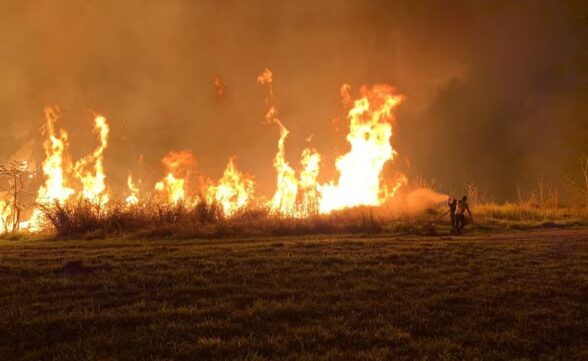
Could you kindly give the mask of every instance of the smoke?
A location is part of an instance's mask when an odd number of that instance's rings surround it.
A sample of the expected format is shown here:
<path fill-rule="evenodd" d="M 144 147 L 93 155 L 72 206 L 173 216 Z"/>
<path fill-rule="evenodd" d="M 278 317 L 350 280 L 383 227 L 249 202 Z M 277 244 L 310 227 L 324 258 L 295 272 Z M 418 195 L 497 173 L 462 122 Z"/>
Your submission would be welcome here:
<path fill-rule="evenodd" d="M 431 189 L 427 188 L 419 188 L 409 192 L 406 196 L 406 206 L 410 213 L 416 213 L 420 212 L 437 204 L 442 203 L 447 201 L 448 197 L 447 195 L 436 192 Z"/>
<path fill-rule="evenodd" d="M 107 183 L 124 189 L 129 170 L 150 187 L 165 174 L 160 159 L 170 151 L 190 149 L 197 159 L 199 171 L 219 180 L 229 156 L 238 156 L 239 169 L 256 176 L 259 193 L 270 194 L 276 189 L 272 160 L 278 135 L 275 127 L 264 123 L 265 93 L 256 83 L 256 76 L 268 66 L 273 72 L 273 89 L 284 125 L 290 130 L 285 155 L 293 165 L 304 147 L 312 146 L 323 155 L 319 181 L 333 178 L 335 155 L 347 152 L 345 121 L 337 131 L 330 120 L 343 117 L 339 89 L 343 83 L 356 90 L 363 84 L 390 83 L 406 96 L 394 128 L 393 144 L 399 155 L 393 169 L 434 180 L 442 192 L 462 193 L 464 181 L 476 183 L 499 199 L 514 197 L 517 186 L 533 183 L 538 174 L 556 175 L 576 153 L 588 153 L 587 34 L 585 23 L 588 7 L 584 1 L 394 1 L 279 1 L 105 0 L 99 1 L 35 0 L 17 2 L 0 0 L 0 126 L 0 161 L 7 161 L 25 148 L 38 165 L 42 156 L 40 129 L 44 106 L 58 104 L 64 115 L 57 125 L 69 131 L 74 160 L 92 152 L 96 142 L 91 130 L 94 111 L 105 115 L 111 123 L 111 141 L 104 155 Z"/>
<path fill-rule="evenodd" d="M 418 214 L 428 209 L 430 209 L 447 202 L 449 196 L 438 192 L 428 187 L 420 186 L 409 186 L 405 188 L 401 188 L 394 198 L 387 201 L 381 208 L 382 216 L 402 216 Z"/>

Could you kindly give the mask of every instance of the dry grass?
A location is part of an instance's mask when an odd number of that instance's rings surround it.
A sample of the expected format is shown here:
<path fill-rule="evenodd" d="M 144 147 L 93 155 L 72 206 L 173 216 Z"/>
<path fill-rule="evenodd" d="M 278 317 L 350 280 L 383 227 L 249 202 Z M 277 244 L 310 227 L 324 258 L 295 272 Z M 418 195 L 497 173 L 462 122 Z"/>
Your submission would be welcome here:
<path fill-rule="evenodd" d="M 584 230 L 541 230 L 498 235 L 447 237 L 326 236 L 212 240 L 134 240 L 116 239 L 91 242 L 79 241 L 0 241 L 0 359 L 13 361 L 54 360 L 159 360 L 515 360 L 588 360 L 588 233 Z"/>
<path fill-rule="evenodd" d="M 569 226 L 588 225 L 588 209 L 575 207 L 541 207 L 530 204 L 512 203 L 499 204 L 491 203 L 478 205 L 474 208 L 480 223 L 490 227 L 496 227 L 505 226 L 511 228 L 534 228 L 544 226 L 557 226 L 564 227 Z"/>
<path fill-rule="evenodd" d="M 63 206 L 57 204 L 43 207 L 47 228 L 53 229 L 57 238 L 68 238 L 84 236 L 95 237 L 103 237 L 109 235 L 146 232 L 159 232 L 163 234 L 170 231 L 205 229 L 207 225 L 221 222 L 223 218 L 220 208 L 216 204 L 199 203 L 191 208 L 182 203 L 175 205 L 160 204 L 155 202 L 149 202 L 142 205 L 129 207 L 121 203 L 113 203 L 104 208 L 83 200 Z"/>
<path fill-rule="evenodd" d="M 45 220 L 47 228 L 52 230 L 56 238 L 99 238 L 124 235 L 139 238 L 159 238 L 163 237 L 182 238 L 197 238 L 247 236 L 352 233 L 378 233 L 382 231 L 383 222 L 375 213 L 373 208 L 366 207 L 336 212 L 327 216 L 317 215 L 301 219 L 273 215 L 262 209 L 246 209 L 229 218 L 224 216 L 219 205 L 201 202 L 191 207 L 181 203 L 174 205 L 161 205 L 155 202 L 148 202 L 141 205 L 129 207 L 125 205 L 114 203 L 105 208 L 94 205 L 86 201 L 81 201 L 64 206 L 56 205 L 44 207 Z"/>
<path fill-rule="evenodd" d="M 264 209 L 246 209 L 229 218 L 225 217 L 219 205 L 201 202 L 191 207 L 181 203 L 172 206 L 150 201 L 137 206 L 129 207 L 121 203 L 112 203 L 105 209 L 85 201 L 79 201 L 64 206 L 56 205 L 44 207 L 47 236 L 59 239 L 70 239 L 77 238 L 92 239 L 121 236 L 140 239 L 151 238 L 172 238 L 177 239 L 276 236 L 319 234 L 446 234 L 450 232 L 449 216 L 438 219 L 447 209 L 442 205 L 416 212 L 409 212 L 397 207 L 391 209 L 384 207 L 360 207 L 334 212 L 328 215 L 316 215 L 301 219 L 273 215 Z M 527 229 L 557 227 L 571 227 L 588 225 L 588 212 L 585 208 L 539 207 L 530 203 L 509 203 L 503 204 L 486 203 L 472 205 L 475 223 L 468 227 L 468 231 L 481 232 L 505 229 Z M 19 235 L 8 235 L 13 238 Z"/>

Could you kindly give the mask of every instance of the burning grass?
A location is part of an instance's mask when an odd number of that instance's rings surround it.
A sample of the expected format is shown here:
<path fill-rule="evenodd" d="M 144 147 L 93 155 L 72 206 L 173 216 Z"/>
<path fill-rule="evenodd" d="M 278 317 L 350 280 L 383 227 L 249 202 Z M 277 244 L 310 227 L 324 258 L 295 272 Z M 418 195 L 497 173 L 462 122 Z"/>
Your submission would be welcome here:
<path fill-rule="evenodd" d="M 396 125 L 396 110 L 405 98 L 390 85 L 382 84 L 361 87 L 354 100 L 349 85 L 342 85 L 341 94 L 349 128 L 346 139 L 349 144 L 348 151 L 335 157 L 336 174 L 327 179 L 321 173 L 321 153 L 310 144 L 302 152 L 299 165 L 289 162 L 285 144 L 289 133 L 277 110 L 272 71 L 266 68 L 256 80 L 266 88 L 266 121 L 277 126 L 280 134 L 273 164 L 276 176 L 276 187 L 273 196 L 257 194 L 255 176 L 238 169 L 235 157 L 230 157 L 223 175 L 216 181 L 197 170 L 197 158 L 190 150 L 171 150 L 160 160 L 166 171 L 153 185 L 153 174 L 142 182 L 141 174 L 146 175 L 145 168 L 127 177 L 128 193 L 120 201 L 121 189 L 108 183 L 105 160 L 111 126 L 104 116 L 94 114 L 92 123 L 97 142 L 93 152 L 75 161 L 71 157 L 68 132 L 58 125 L 61 115 L 58 107 L 46 107 L 43 129 L 45 157 L 42 163 L 42 178 L 34 179 L 36 174 L 25 161 L 1 173 L 11 175 L 10 192 L 0 192 L 0 233 L 22 231 L 33 233 L 50 230 L 59 238 L 120 236 L 189 238 L 208 237 L 349 233 L 418 232 L 436 233 L 431 225 L 445 210 L 434 205 L 444 204 L 448 197 L 408 179 L 396 166 L 385 171 L 386 165 L 392 165 L 398 154 L 392 145 L 393 130 Z M 479 204 L 477 230 L 495 227 L 529 228 L 549 224 L 586 224 L 586 212 L 556 208 L 534 208 L 527 204 Z M 467 185 L 471 199 L 481 199 L 476 187 Z M 30 186 L 39 188 L 25 192 L 22 176 L 27 177 Z M 541 185 L 541 205 L 545 191 Z M 581 188 L 577 188 L 581 194 L 588 194 Z M 35 198 L 25 202 L 25 196 Z M 137 166 L 143 161 L 140 155 Z"/>
<path fill-rule="evenodd" d="M 348 152 L 337 156 L 335 163 L 338 175 L 324 183 L 319 182 L 322 155 L 312 146 L 303 150 L 299 169 L 288 161 L 286 154 L 286 142 L 289 132 L 278 115 L 273 87 L 273 74 L 267 67 L 256 81 L 266 87 L 266 122 L 279 126 L 280 135 L 273 165 L 276 172 L 276 189 L 274 195 L 268 198 L 257 195 L 254 176 L 243 172 L 237 168 L 235 157 L 230 157 L 222 177 L 217 182 L 196 170 L 197 159 L 190 150 L 170 151 L 161 159 L 167 174 L 154 184 L 153 188 L 159 195 L 161 203 L 165 197 L 167 205 L 151 204 L 142 196 L 152 194 L 148 189 L 142 189 L 130 174 L 127 179 L 128 193 L 125 204 L 141 208 L 128 210 L 119 204 L 111 204 L 112 188 L 106 183 L 107 175 L 104 165 L 105 153 L 109 143 L 110 125 L 105 116 L 94 114 L 93 131 L 97 139 L 97 146 L 93 152 L 73 163 L 69 149 L 69 137 L 67 131 L 57 126 L 61 115 L 59 107 L 46 107 L 45 112 L 45 123 L 43 127 L 45 158 L 42 163 L 42 183 L 37 190 L 34 203 L 57 205 L 33 210 L 26 221 L 20 219 L 22 205 L 15 192 L 11 206 L 1 198 L 1 219 L 11 218 L 11 224 L 4 223 L 0 229 L 26 229 L 33 233 L 42 230 L 42 212 L 57 231 L 58 235 L 77 235 L 101 229 L 108 234 L 115 230 L 135 230 L 140 225 L 156 225 L 157 229 L 168 227 L 169 219 L 173 219 L 173 227 L 185 230 L 190 234 L 200 234 L 203 224 L 215 223 L 234 228 L 245 208 L 268 208 L 272 215 L 312 219 L 304 222 L 294 221 L 295 227 L 308 228 L 308 222 L 324 223 L 321 218 L 313 217 L 317 213 L 326 214 L 348 208 L 380 205 L 393 198 L 398 190 L 408 183 L 406 176 L 399 172 L 393 177 L 385 179 L 382 175 L 386 163 L 392 162 L 397 154 L 391 143 L 396 108 L 404 98 L 392 86 L 385 84 L 360 87 L 357 99 L 352 102 L 349 85 L 343 85 L 341 92 L 349 121 Z M 200 216 L 199 211 L 217 213 L 220 208 L 228 216 L 237 215 L 231 223 L 221 222 L 216 214 Z M 225 229 L 217 225 L 213 233 L 223 233 Z M 263 224 L 275 221 L 265 216 Z M 194 207 L 186 207 L 182 204 L 199 203 Z M 200 231 L 194 233 L 196 225 Z"/>
<path fill-rule="evenodd" d="M 286 217 L 262 208 L 245 208 L 226 217 L 220 204 L 202 201 L 190 206 L 183 201 L 175 204 L 162 203 L 152 200 L 130 206 L 124 202 L 113 202 L 105 206 L 83 200 L 62 205 L 42 206 L 46 233 L 59 239 L 83 238 L 87 239 L 123 236 L 135 238 L 173 238 L 178 239 L 201 238 L 222 238 L 319 234 L 413 234 L 442 235 L 450 232 L 449 217 L 441 217 L 446 210 L 442 204 L 430 208 L 416 209 L 411 206 L 395 204 L 381 207 L 357 207 L 333 212 L 326 215 L 317 214 L 302 218 Z M 527 204 L 501 204 L 488 203 L 473 206 L 475 223 L 469 225 L 468 232 L 494 231 L 504 229 L 524 229 L 583 226 L 588 224 L 588 210 L 581 208 L 537 207 Z"/>
<path fill-rule="evenodd" d="M 384 224 L 370 207 L 363 207 L 333 213 L 329 215 L 316 215 L 304 218 L 285 217 L 273 214 L 264 209 L 243 209 L 227 218 L 221 206 L 216 203 L 200 202 L 191 207 L 182 202 L 172 205 L 153 202 L 146 202 L 139 205 L 129 206 L 122 203 L 113 203 L 106 207 L 82 200 L 63 206 L 58 204 L 43 207 L 45 227 L 58 238 L 99 238 L 124 235 L 140 238 L 196 238 L 274 235 L 325 234 L 340 233 L 380 233 Z"/>

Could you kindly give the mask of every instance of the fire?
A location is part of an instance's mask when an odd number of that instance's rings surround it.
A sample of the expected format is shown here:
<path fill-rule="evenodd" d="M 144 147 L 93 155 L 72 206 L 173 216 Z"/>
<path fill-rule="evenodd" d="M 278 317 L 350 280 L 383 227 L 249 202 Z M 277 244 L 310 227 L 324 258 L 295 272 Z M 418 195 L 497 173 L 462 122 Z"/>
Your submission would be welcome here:
<path fill-rule="evenodd" d="M 175 152 L 171 151 L 162 159 L 162 163 L 166 166 L 168 173 L 163 180 L 156 183 L 155 190 L 167 193 L 169 202 L 173 205 L 185 200 L 186 196 L 186 191 L 185 187 L 186 183 L 186 178 L 190 172 L 190 168 L 195 164 L 195 159 L 192 153 L 188 151 L 183 151 Z"/>
<path fill-rule="evenodd" d="M 376 85 L 371 89 L 361 88 L 362 97 L 354 102 L 354 107 L 347 113 L 350 121 L 350 129 L 346 139 L 351 144 L 351 149 L 348 153 L 337 158 L 336 167 L 339 172 L 338 184 L 331 183 L 319 186 L 321 196 L 320 207 L 320 213 L 328 213 L 334 210 L 363 205 L 378 206 L 386 200 L 382 197 L 380 186 L 382 170 L 386 162 L 393 160 L 395 152 L 390 143 L 392 135 L 392 127 L 391 123 L 394 119 L 393 111 L 403 99 L 401 95 L 396 95 L 393 88 L 387 85 Z M 346 92 L 349 88 L 344 88 Z"/>
<path fill-rule="evenodd" d="M 402 187 L 407 185 L 408 183 L 408 178 L 403 174 L 398 174 L 392 184 L 385 185 L 383 189 L 383 199 L 386 200 L 393 198 L 396 194 L 397 191 Z"/>
<path fill-rule="evenodd" d="M 210 202 L 217 202 L 222 208 L 226 216 L 232 216 L 238 211 L 246 207 L 253 198 L 254 188 L 254 183 L 251 177 L 245 175 L 236 168 L 234 158 L 230 158 L 223 175 L 216 186 L 209 187 L 207 193 L 207 200 Z"/>
<path fill-rule="evenodd" d="M 336 158 L 337 179 L 323 183 L 319 182 L 321 155 L 315 148 L 308 147 L 302 151 L 298 170 L 286 158 L 286 141 L 290 132 L 279 118 L 273 86 L 274 76 L 267 68 L 257 78 L 257 82 L 266 88 L 266 122 L 277 126 L 280 133 L 272 166 L 276 173 L 276 190 L 267 202 L 254 198 L 255 184 L 253 177 L 242 172 L 237 167 L 235 159 L 230 157 L 222 177 L 215 183 L 201 175 L 197 178 L 192 177 L 196 159 L 190 151 L 171 151 L 164 156 L 161 161 L 165 167 L 164 177 L 155 183 L 154 189 L 162 195 L 162 201 L 173 205 L 185 202 L 189 205 L 204 199 L 196 195 L 203 191 L 205 200 L 210 203 L 219 203 L 226 217 L 231 217 L 246 207 L 266 207 L 271 214 L 292 217 L 306 217 L 317 214 L 325 214 L 340 209 L 359 206 L 378 206 L 394 197 L 399 188 L 408 183 L 404 174 L 392 179 L 383 179 L 384 166 L 395 159 L 396 153 L 391 144 L 396 107 L 404 100 L 390 85 L 376 85 L 370 88 L 361 87 L 359 99 L 352 99 L 349 85 L 343 85 L 340 90 L 349 123 L 349 130 L 346 139 L 350 145 L 349 151 Z M 74 193 L 78 193 L 77 199 L 83 199 L 107 209 L 110 196 L 106 183 L 106 175 L 104 167 L 104 155 L 107 148 L 110 129 L 107 119 L 100 115 L 95 115 L 93 131 L 99 141 L 93 152 L 77 161 L 73 167 L 68 152 L 68 132 L 55 126 L 59 118 L 59 109 L 48 107 L 45 111 L 45 124 L 43 128 L 45 157 L 42 166 L 44 180 L 36 194 L 36 201 L 39 205 L 64 204 L 72 200 Z M 12 205 L 0 197 L 0 233 L 9 231 L 12 227 Z M 128 191 L 125 201 L 128 206 L 140 204 L 139 188 L 130 174 L 126 183 Z M 31 231 L 41 230 L 42 206 L 34 209 L 30 220 L 21 222 L 21 228 L 26 227 Z M 218 78 L 214 80 L 220 95 L 224 94 L 225 84 Z M 311 135 L 306 142 L 313 141 Z M 70 184 L 78 185 L 75 190 Z"/>
<path fill-rule="evenodd" d="M 297 212 L 296 208 L 296 204 L 298 189 L 298 181 L 294 170 L 287 161 L 285 155 L 285 141 L 289 133 L 282 123 L 277 117 L 277 109 L 274 103 L 275 99 L 273 91 L 273 74 L 267 67 L 257 78 L 258 83 L 267 87 L 267 91 L 266 104 L 268 108 L 265 118 L 268 123 L 273 122 L 280 128 L 280 137 L 278 143 L 278 150 L 274 159 L 273 166 L 277 173 L 277 190 L 269 203 L 270 211 L 275 214 L 294 216 Z"/>
<path fill-rule="evenodd" d="M 285 140 L 289 133 L 279 120 L 274 120 L 280 129 L 280 138 L 278 142 L 278 151 L 274 159 L 274 167 L 277 173 L 277 189 L 270 203 L 270 208 L 271 212 L 286 215 L 295 215 L 296 211 L 296 200 L 298 189 L 298 183 L 294 169 L 289 165 L 285 158 Z"/>
<path fill-rule="evenodd" d="M 273 92 L 273 74 L 269 68 L 265 68 L 263 72 L 257 77 L 257 82 L 262 85 L 267 85 L 268 87 L 268 98 L 266 98 L 266 101 L 269 101 L 269 99 L 274 97 Z"/>
<path fill-rule="evenodd" d="M 316 150 L 309 148 L 305 148 L 302 154 L 301 164 L 303 168 L 300 174 L 299 188 L 301 193 L 301 200 L 299 200 L 300 205 L 298 212 L 298 216 L 308 216 L 313 214 L 317 214 L 319 210 L 318 197 L 317 180 L 320 168 L 320 155 Z"/>
<path fill-rule="evenodd" d="M 66 131 L 60 128 L 58 134 L 55 129 L 55 124 L 59 118 L 58 112 L 58 108 L 46 107 L 45 112 L 46 122 L 42 132 L 48 136 L 44 143 L 45 155 L 46 157 L 42 165 L 43 175 L 45 179 L 44 183 L 39 189 L 37 193 L 36 200 L 37 204 L 47 205 L 57 202 L 63 204 L 70 196 L 74 194 L 74 190 L 68 186 L 65 176 L 65 172 L 69 167 L 70 163 L 67 157 L 68 139 L 68 135 Z M 36 208 L 27 224 L 29 231 L 37 231 L 41 229 L 42 209 Z"/>
<path fill-rule="evenodd" d="M 39 188 L 37 195 L 37 202 L 42 203 L 48 203 L 57 202 L 64 203 L 69 197 L 75 193 L 74 189 L 70 188 L 66 180 L 65 173 L 68 169 L 70 165 L 69 159 L 67 157 L 67 150 L 69 145 L 67 132 L 60 128 L 58 135 L 55 130 L 55 124 L 59 117 L 57 108 L 49 107 L 45 109 L 46 122 L 44 131 L 47 135 L 47 139 L 44 143 L 46 157 L 42 167 L 45 178 L 45 184 Z"/>
<path fill-rule="evenodd" d="M 281 124 L 277 116 L 277 110 L 274 104 L 275 98 L 273 91 L 273 75 L 270 69 L 266 68 L 257 78 L 257 82 L 262 85 L 265 85 L 267 89 L 266 101 L 266 105 L 268 109 L 266 113 L 265 118 L 268 123 L 275 122 L 283 128 L 285 129 Z M 287 129 L 286 134 L 287 136 Z"/>
<path fill-rule="evenodd" d="M 274 167 L 277 173 L 277 189 L 272 199 L 269 204 L 270 211 L 275 214 L 297 217 L 304 217 L 318 213 L 318 206 L 317 179 L 320 168 L 320 155 L 316 150 L 309 148 L 304 149 L 301 162 L 302 170 L 298 178 L 296 172 L 289 164 L 285 157 L 285 141 L 289 133 L 279 120 L 273 119 L 280 129 L 280 137 L 278 143 L 278 150 L 274 159 Z"/>
<path fill-rule="evenodd" d="M 342 101 L 344 107 L 350 107 L 353 105 L 353 101 L 350 95 L 351 86 L 348 84 L 343 84 L 340 89 L 340 94 Z"/>
<path fill-rule="evenodd" d="M 215 87 L 216 92 L 218 96 L 224 96 L 226 93 L 226 85 L 219 77 L 215 77 L 213 82 Z"/>
<path fill-rule="evenodd" d="M 168 173 L 166 177 L 162 181 L 156 182 L 155 189 L 159 191 L 167 191 L 170 203 L 176 204 L 184 200 L 185 196 L 185 189 L 184 191 L 185 180 L 175 178 L 172 173 Z"/>
<path fill-rule="evenodd" d="M 134 183 L 131 175 L 129 175 L 127 179 L 127 186 L 130 192 L 130 194 L 131 195 L 127 196 L 126 201 L 127 205 L 132 206 L 130 205 L 135 205 L 139 204 L 139 197 L 138 199 L 139 190 L 137 186 Z"/>
<path fill-rule="evenodd" d="M 352 147 L 348 153 L 337 158 L 336 167 L 339 173 L 338 182 L 319 185 L 317 179 L 320 169 L 320 154 L 314 150 L 305 149 L 302 155 L 302 170 L 298 179 L 295 171 L 288 163 L 285 156 L 285 141 L 289 133 L 277 116 L 277 112 L 273 90 L 273 75 L 269 69 L 265 69 L 257 78 L 258 83 L 267 86 L 266 104 L 268 108 L 265 121 L 276 123 L 280 129 L 280 137 L 278 143 L 278 150 L 274 159 L 274 167 L 277 173 L 277 189 L 270 203 L 270 209 L 273 213 L 291 216 L 304 217 L 318 212 L 325 213 L 344 208 L 367 205 L 377 206 L 393 195 L 400 186 L 404 184 L 402 180 L 398 180 L 391 188 L 381 187 L 383 169 L 385 164 L 394 158 L 395 152 L 390 143 L 394 118 L 393 111 L 403 98 L 395 93 L 393 87 L 386 85 L 377 85 L 370 89 L 362 87 L 360 99 L 353 101 L 349 93 L 350 85 L 344 85 L 340 88 L 344 106 L 352 106 L 348 113 L 350 124 L 347 140 Z"/>
<path fill-rule="evenodd" d="M 82 183 L 82 191 L 79 196 L 95 204 L 103 206 L 108 203 L 109 197 L 106 191 L 103 157 L 104 152 L 108 145 L 109 127 L 106 118 L 100 115 L 96 115 L 94 121 L 94 131 L 98 136 L 98 140 L 99 144 L 93 153 L 79 160 L 75 165 L 74 169 L 75 175 Z"/>

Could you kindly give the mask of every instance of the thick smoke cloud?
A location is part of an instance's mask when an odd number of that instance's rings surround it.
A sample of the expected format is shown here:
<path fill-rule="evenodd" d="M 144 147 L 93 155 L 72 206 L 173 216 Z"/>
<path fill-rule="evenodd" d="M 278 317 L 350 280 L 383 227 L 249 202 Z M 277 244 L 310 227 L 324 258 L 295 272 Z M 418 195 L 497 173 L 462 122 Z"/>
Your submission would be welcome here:
<path fill-rule="evenodd" d="M 307 138 L 313 134 L 310 144 L 324 155 L 323 178 L 333 176 L 335 155 L 346 150 L 345 129 L 335 129 L 332 120 L 343 115 L 338 90 L 344 82 L 356 89 L 363 84 L 391 83 L 407 98 L 400 108 L 393 143 L 400 154 L 396 166 L 415 176 L 434 180 L 442 192 L 462 192 L 464 182 L 474 182 L 501 199 L 513 197 L 518 185 L 530 184 L 538 174 L 556 175 L 576 153 L 588 152 L 587 66 L 587 7 L 583 1 L 284 1 L 102 0 L 98 1 L 48 0 L 0 1 L 0 161 L 27 154 L 39 160 L 42 156 L 40 130 L 44 105 L 59 104 L 63 114 L 62 126 L 70 132 L 74 159 L 92 150 L 91 111 L 101 112 L 110 119 L 112 127 L 111 146 L 105 155 L 109 182 L 123 185 L 129 170 L 149 181 L 163 175 L 159 160 L 168 150 L 193 149 L 201 171 L 218 179 L 229 156 L 237 155 L 239 168 L 256 175 L 262 193 L 272 193 L 275 180 L 271 166 L 279 130 L 264 123 L 264 91 L 254 79 L 266 66 L 273 70 L 280 117 L 291 132 L 286 148 L 291 164 L 296 165 Z M 224 96 L 218 96 L 213 83 L 218 76 L 227 86 Z"/>

